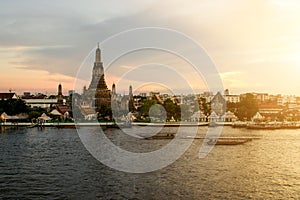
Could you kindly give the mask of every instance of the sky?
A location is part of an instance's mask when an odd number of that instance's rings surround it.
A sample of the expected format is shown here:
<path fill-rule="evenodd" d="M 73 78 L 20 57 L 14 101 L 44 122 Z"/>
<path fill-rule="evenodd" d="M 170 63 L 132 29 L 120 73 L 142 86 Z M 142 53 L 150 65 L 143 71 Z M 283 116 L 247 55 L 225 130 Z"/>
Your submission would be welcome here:
<path fill-rule="evenodd" d="M 0 92 L 6 92 L 11 90 L 21 94 L 25 91 L 38 92 L 49 94 L 56 93 L 58 84 L 61 83 L 65 94 L 74 88 L 79 92 L 81 86 L 89 84 L 94 58 L 94 51 L 99 41 L 101 49 L 107 84 L 110 89 L 112 83 L 116 83 L 118 93 L 128 93 L 128 84 L 132 85 L 136 93 L 144 90 L 161 90 L 161 88 L 178 93 L 191 92 L 186 88 L 191 87 L 193 91 L 200 92 L 211 88 L 211 81 L 207 81 L 208 67 L 213 64 L 221 80 L 224 88 L 228 88 L 233 95 L 246 92 L 266 92 L 272 94 L 300 95 L 300 2 L 296 0 L 169 0 L 162 1 L 156 0 L 118 0 L 105 1 L 101 0 L 89 0 L 85 1 L 63 0 L 42 1 L 38 0 L 5 0 L 0 2 Z M 155 27 L 170 32 L 163 36 L 148 31 L 144 35 L 139 35 L 139 31 L 145 27 Z M 134 50 L 136 43 L 145 47 L 153 46 L 163 48 Z M 203 60 L 196 64 L 188 62 L 198 57 Z M 194 69 L 192 65 L 202 66 L 200 74 Z M 191 42 L 195 42 L 202 50 L 196 49 Z M 181 36 L 185 36 L 186 40 L 181 40 Z M 128 30 L 131 35 L 127 36 Z"/>

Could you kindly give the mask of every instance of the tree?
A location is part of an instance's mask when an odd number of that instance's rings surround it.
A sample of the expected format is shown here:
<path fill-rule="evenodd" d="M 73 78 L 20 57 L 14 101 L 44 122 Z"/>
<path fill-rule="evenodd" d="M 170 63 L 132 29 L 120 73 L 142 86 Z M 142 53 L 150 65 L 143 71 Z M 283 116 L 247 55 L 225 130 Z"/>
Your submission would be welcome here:
<path fill-rule="evenodd" d="M 164 108 L 161 104 L 155 104 L 153 105 L 152 105 L 150 109 L 149 114 L 151 121 L 158 121 L 156 120 L 163 121 L 163 123 L 166 119 L 166 112 Z"/>
<path fill-rule="evenodd" d="M 227 102 L 226 108 L 228 112 L 229 111 L 230 111 L 234 113 L 238 113 L 237 112 L 239 105 L 239 103 Z"/>
<path fill-rule="evenodd" d="M 258 105 L 256 99 L 255 99 L 253 94 L 249 93 L 248 93 L 243 97 L 242 97 L 240 102 L 238 103 L 238 107 L 236 113 L 235 113 L 240 120 L 246 119 L 249 120 L 257 113 L 259 109 L 258 110 Z"/>
<path fill-rule="evenodd" d="M 35 110 L 31 111 L 28 113 L 29 119 L 31 119 L 35 118 L 35 119 L 41 116 L 42 113 L 41 113 L 37 111 L 33 111 Z"/>
<path fill-rule="evenodd" d="M 28 108 L 28 111 L 29 119 L 37 118 L 41 116 L 43 113 L 47 113 L 47 110 L 43 108 L 38 107 L 36 108 Z"/>
<path fill-rule="evenodd" d="M 166 111 L 167 115 L 167 119 L 170 120 L 173 116 L 175 120 L 180 120 L 181 116 L 181 110 L 179 105 L 175 104 L 172 100 L 168 99 L 164 102 L 164 104 L 163 105 Z"/>
<path fill-rule="evenodd" d="M 112 110 L 105 105 L 101 105 L 102 106 L 98 109 L 97 110 L 98 114 L 99 113 L 101 119 L 104 119 L 105 117 L 109 117 L 111 120 L 112 116 Z"/>
<path fill-rule="evenodd" d="M 149 117 L 149 113 L 151 106 L 155 105 L 156 103 L 157 105 L 157 101 L 153 100 L 143 100 L 143 104 L 139 109 L 140 114 L 145 117 Z"/>
<path fill-rule="evenodd" d="M 206 116 L 210 114 L 211 112 L 211 103 L 206 102 L 206 98 L 201 97 L 199 101 L 198 100 L 199 108 L 202 112 L 203 110 L 203 112 Z"/>
<path fill-rule="evenodd" d="M 22 113 L 27 113 L 29 108 L 28 107 L 25 102 L 21 99 L 9 99 L 7 100 L 1 100 L 0 103 L 0 113 L 5 112 L 9 115 L 14 115 Z"/>

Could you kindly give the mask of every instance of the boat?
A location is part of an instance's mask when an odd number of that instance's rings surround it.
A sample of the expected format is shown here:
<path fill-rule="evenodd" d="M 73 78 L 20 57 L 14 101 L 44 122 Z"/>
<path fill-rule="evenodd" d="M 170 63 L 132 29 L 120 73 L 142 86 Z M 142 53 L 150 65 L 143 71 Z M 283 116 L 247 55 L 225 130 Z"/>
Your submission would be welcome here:
<path fill-rule="evenodd" d="M 268 124 L 262 123 L 260 124 L 248 124 L 247 127 L 249 129 L 264 129 L 271 130 L 280 129 L 281 127 L 280 125 L 276 124 Z"/>
<path fill-rule="evenodd" d="M 234 138 L 221 138 L 217 139 L 209 139 L 209 141 L 207 143 L 210 145 L 236 145 L 243 144 L 251 140 L 252 139 L 246 138 L 248 139 Z"/>
<path fill-rule="evenodd" d="M 157 134 L 149 137 L 145 137 L 145 139 L 172 139 L 174 138 L 176 133 L 159 133 Z"/>
<path fill-rule="evenodd" d="M 34 123 L 30 125 L 29 124 L 28 128 L 32 128 L 38 125 L 38 123 Z"/>
<path fill-rule="evenodd" d="M 240 121 L 232 123 L 232 128 L 246 128 L 247 126 L 247 122 L 241 122 Z"/>

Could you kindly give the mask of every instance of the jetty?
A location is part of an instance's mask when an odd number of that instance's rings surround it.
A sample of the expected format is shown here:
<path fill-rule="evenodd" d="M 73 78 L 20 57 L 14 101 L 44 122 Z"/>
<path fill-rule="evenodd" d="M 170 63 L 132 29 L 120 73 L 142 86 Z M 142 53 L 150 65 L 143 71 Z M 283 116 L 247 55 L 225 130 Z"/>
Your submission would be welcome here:
<path fill-rule="evenodd" d="M 141 126 L 158 127 L 179 127 L 179 126 L 183 127 L 186 126 L 184 127 L 201 126 L 208 126 L 209 123 L 207 122 L 192 123 L 186 122 L 180 122 L 168 123 L 170 122 L 164 123 L 156 123 L 140 122 L 131 122 L 132 126 Z"/>
<path fill-rule="evenodd" d="M 263 130 L 289 129 L 300 129 L 300 122 L 214 122 L 213 124 L 208 122 L 182 122 L 168 123 L 170 122 L 162 123 L 153 123 L 141 122 L 121 123 L 112 121 L 106 122 L 60 122 L 56 121 L 52 122 L 45 121 L 29 122 L 17 122 L 11 121 L 13 122 L 1 122 L 0 125 L 2 127 L 25 127 L 29 128 L 40 127 L 45 127 L 68 128 L 75 128 L 91 126 L 99 126 L 107 128 L 130 128 L 136 126 L 159 127 L 200 127 L 205 126 L 211 128 L 222 126 L 230 126 L 234 128 L 241 128 Z"/>
<path fill-rule="evenodd" d="M 60 122 L 46 122 L 40 123 L 22 122 L 17 123 L 11 122 L 7 122 L 3 123 L 3 121 L 0 125 L 2 126 L 0 127 L 24 127 L 28 128 L 41 127 L 47 127 L 66 128 L 70 128 L 94 126 L 100 126 L 111 127 L 115 127 L 117 123 L 111 122 L 87 123 L 76 123 L 72 122 L 68 123 Z"/>
<path fill-rule="evenodd" d="M 226 138 L 220 138 L 208 139 L 207 144 L 212 145 L 236 145 L 243 144 L 247 142 L 252 141 L 252 138 L 247 138 L 233 137 L 230 137 Z"/>
<path fill-rule="evenodd" d="M 285 129 L 299 129 L 300 127 L 300 122 L 235 122 L 237 123 L 233 123 L 232 126 L 234 128 L 245 128 L 249 129 L 266 130 Z"/>

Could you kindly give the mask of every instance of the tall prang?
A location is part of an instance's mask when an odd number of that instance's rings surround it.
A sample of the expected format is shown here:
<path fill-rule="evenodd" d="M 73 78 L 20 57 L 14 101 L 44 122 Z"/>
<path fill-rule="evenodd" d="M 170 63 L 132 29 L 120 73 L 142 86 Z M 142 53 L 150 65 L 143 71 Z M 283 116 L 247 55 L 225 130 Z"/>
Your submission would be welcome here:
<path fill-rule="evenodd" d="M 105 81 L 104 74 L 103 62 L 101 60 L 101 51 L 98 43 L 98 48 L 96 50 L 95 60 L 93 69 L 92 74 L 92 80 L 88 89 L 94 91 L 97 89 L 98 85 L 103 89 L 108 89 Z M 100 82 L 100 86 L 99 84 Z"/>
<path fill-rule="evenodd" d="M 114 83 L 113 82 L 112 88 L 112 92 L 111 93 L 112 97 L 115 97 L 116 95 L 116 87 Z"/>
<path fill-rule="evenodd" d="M 133 94 L 132 87 L 130 84 L 129 89 L 129 97 L 128 108 L 129 112 L 133 112 L 134 110 L 134 99 Z"/>
<path fill-rule="evenodd" d="M 62 86 L 60 83 L 58 86 L 58 88 L 57 103 L 60 105 L 64 104 L 63 103 Z"/>
<path fill-rule="evenodd" d="M 107 86 L 105 79 L 103 64 L 102 60 L 101 59 L 101 51 L 98 43 L 98 46 L 96 50 L 95 62 L 94 63 L 92 74 L 92 79 L 90 84 L 88 88 L 84 93 L 84 104 L 93 107 L 97 111 L 103 110 L 112 108 L 111 107 L 111 93 Z"/>

